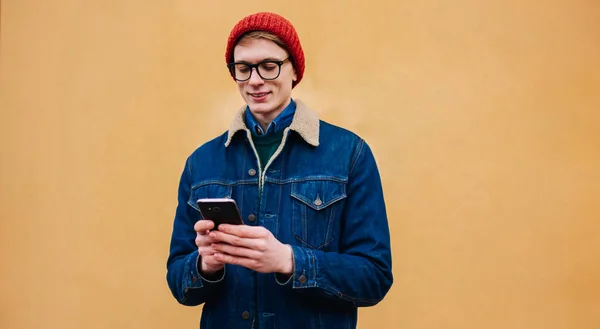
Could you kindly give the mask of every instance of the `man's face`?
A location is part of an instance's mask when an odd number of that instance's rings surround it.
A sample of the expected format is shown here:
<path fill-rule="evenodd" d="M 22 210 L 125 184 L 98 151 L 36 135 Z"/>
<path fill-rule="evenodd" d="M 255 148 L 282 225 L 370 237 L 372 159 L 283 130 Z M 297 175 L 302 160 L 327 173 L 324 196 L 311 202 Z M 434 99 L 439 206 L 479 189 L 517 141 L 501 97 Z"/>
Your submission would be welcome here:
<path fill-rule="evenodd" d="M 288 60 L 281 65 L 279 76 L 273 80 L 265 80 L 253 69 L 249 80 L 236 82 L 241 95 L 248 105 L 251 111 L 258 120 L 270 122 L 289 104 L 291 96 L 292 84 L 297 78 L 295 71 L 291 62 Z M 287 52 L 271 40 L 263 39 L 246 39 L 236 45 L 234 49 L 234 62 L 242 62 L 250 64 L 256 64 L 263 61 L 268 60 L 282 61 L 289 57 Z M 266 77 L 267 74 L 265 70 L 260 72 Z M 277 71 L 276 64 L 274 70 Z"/>

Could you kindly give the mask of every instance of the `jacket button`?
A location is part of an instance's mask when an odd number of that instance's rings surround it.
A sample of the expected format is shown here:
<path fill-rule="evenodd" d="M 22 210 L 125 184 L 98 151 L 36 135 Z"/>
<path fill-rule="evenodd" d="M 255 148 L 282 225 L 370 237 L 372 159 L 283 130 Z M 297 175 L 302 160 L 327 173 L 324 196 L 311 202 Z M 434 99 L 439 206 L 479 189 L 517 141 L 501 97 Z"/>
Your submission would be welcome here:
<path fill-rule="evenodd" d="M 322 204 L 322 200 L 318 197 L 314 200 L 314 204 L 317 206 L 321 206 Z"/>
<path fill-rule="evenodd" d="M 306 276 L 303 274 L 301 275 L 300 275 L 299 279 L 298 279 L 301 284 L 305 284 L 307 280 Z"/>
<path fill-rule="evenodd" d="M 255 223 L 256 218 L 257 217 L 253 214 L 251 214 L 248 216 L 248 220 L 253 223 L 254 221 Z"/>
<path fill-rule="evenodd" d="M 255 176 L 256 174 L 256 170 L 254 169 L 250 169 L 248 172 L 249 175 L 251 176 Z"/>
<path fill-rule="evenodd" d="M 244 320 L 245 320 L 249 319 L 250 315 L 251 314 L 247 311 L 243 311 L 241 315 Z"/>

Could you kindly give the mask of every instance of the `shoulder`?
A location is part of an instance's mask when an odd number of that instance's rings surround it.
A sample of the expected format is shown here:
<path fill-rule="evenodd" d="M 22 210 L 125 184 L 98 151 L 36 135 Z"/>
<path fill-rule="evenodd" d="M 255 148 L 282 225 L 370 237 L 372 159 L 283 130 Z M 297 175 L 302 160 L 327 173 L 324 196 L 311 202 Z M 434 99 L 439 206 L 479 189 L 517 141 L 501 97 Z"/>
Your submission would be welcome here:
<path fill-rule="evenodd" d="M 369 144 L 364 137 L 355 132 L 341 126 L 320 120 L 320 144 L 326 147 L 324 149 L 332 150 L 339 155 L 347 154 L 351 163 L 355 163 L 361 159 L 368 159 L 368 161 L 374 161 L 374 154 Z"/>
<path fill-rule="evenodd" d="M 356 133 L 348 129 L 338 125 L 322 120 L 320 120 L 319 136 L 320 144 L 326 145 L 333 143 L 337 144 L 341 144 L 353 147 L 353 148 L 357 147 L 365 142 L 363 138 Z"/>
<path fill-rule="evenodd" d="M 216 155 L 220 152 L 225 152 L 225 144 L 227 140 L 228 136 L 228 132 L 224 132 L 224 133 L 220 135 L 213 138 L 213 139 L 206 142 L 197 147 L 189 156 L 189 162 L 195 162 L 200 161 L 210 155 L 214 157 Z"/>
<path fill-rule="evenodd" d="M 338 125 L 329 122 L 322 119 L 319 120 L 320 124 L 320 129 L 323 133 L 327 134 L 331 134 L 335 136 L 346 137 L 361 139 L 361 137 L 357 134 L 354 132 L 348 129 Z"/>

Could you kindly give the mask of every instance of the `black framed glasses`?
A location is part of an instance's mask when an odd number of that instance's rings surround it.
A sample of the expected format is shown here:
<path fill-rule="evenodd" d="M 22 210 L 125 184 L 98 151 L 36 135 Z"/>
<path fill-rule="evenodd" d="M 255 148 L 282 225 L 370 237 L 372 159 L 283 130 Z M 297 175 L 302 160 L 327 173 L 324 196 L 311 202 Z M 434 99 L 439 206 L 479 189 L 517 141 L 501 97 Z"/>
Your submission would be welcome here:
<path fill-rule="evenodd" d="M 236 81 L 246 81 L 250 79 L 254 68 L 256 71 L 263 80 L 274 80 L 278 78 L 281 71 L 281 67 L 286 61 L 290 60 L 289 57 L 285 59 L 280 61 L 276 60 L 265 60 L 260 62 L 256 64 L 252 64 L 244 62 L 240 62 L 228 63 L 227 65 L 231 74 Z"/>

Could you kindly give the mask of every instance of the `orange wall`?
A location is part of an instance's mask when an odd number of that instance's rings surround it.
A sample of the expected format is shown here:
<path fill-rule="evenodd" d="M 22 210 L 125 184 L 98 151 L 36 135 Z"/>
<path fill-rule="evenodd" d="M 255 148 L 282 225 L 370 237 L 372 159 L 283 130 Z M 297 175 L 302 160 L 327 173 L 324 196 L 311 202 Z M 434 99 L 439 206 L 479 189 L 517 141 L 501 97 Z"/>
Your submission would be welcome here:
<path fill-rule="evenodd" d="M 366 138 L 373 148 L 382 172 L 392 231 L 396 283 L 383 303 L 360 312 L 360 328 L 563 329 L 600 327 L 600 4 L 597 0 L 383 1 L 230 1 L 226 2 L 114 0 L 3 0 L 1 6 L 0 52 L 0 328 L 25 329 L 197 328 L 200 308 L 180 307 L 170 295 L 165 280 L 165 266 L 179 175 L 185 158 L 195 147 L 225 130 L 241 100 L 224 66 L 223 52 L 229 30 L 243 15 L 260 10 L 274 10 L 290 18 L 298 28 L 308 60 L 305 78 L 294 93 L 317 110 L 323 118 L 353 130 Z"/>

